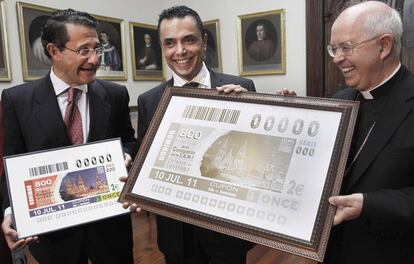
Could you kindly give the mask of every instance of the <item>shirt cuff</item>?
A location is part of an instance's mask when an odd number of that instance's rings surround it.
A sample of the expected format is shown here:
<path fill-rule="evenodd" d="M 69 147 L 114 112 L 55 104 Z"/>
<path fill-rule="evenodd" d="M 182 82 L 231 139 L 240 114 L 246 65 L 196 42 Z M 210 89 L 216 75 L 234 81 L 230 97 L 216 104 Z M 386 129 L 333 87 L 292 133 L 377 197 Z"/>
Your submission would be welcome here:
<path fill-rule="evenodd" d="M 9 215 L 13 214 L 12 213 L 11 207 L 7 207 L 4 212 L 4 216 Z"/>

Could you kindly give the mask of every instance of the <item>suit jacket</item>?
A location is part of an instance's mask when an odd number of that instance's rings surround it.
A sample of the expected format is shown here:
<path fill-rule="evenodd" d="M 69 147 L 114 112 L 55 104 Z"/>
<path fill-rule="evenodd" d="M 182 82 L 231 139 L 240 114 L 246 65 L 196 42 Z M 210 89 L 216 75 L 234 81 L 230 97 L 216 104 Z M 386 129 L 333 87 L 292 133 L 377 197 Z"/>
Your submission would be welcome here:
<path fill-rule="evenodd" d="M 414 163 L 412 159 L 414 155 L 414 75 L 403 66 L 391 80 L 393 83 L 384 107 L 378 115 L 375 126 L 356 160 L 349 175 L 345 176 L 341 194 L 363 193 L 364 197 L 362 213 L 358 219 L 347 221 L 332 229 L 332 233 L 326 263 L 350 263 L 354 264 L 363 263 L 412 263 L 414 259 Z M 357 91 L 348 88 L 338 93 L 335 97 L 352 100 L 356 98 Z"/>
<path fill-rule="evenodd" d="M 200 243 L 195 238 L 196 236 L 200 240 L 203 247 L 213 254 L 218 255 L 227 255 L 223 257 L 233 258 L 232 262 L 227 263 L 243 263 L 237 261 L 236 257 L 245 258 L 247 250 L 251 248 L 253 244 L 245 241 L 207 230 L 199 228 L 177 221 L 168 218 L 157 216 L 158 244 L 159 248 L 164 254 L 168 263 L 184 263 L 184 259 L 191 259 L 195 253 L 193 248 L 195 243 Z M 170 80 L 142 94 L 138 99 L 138 142 L 142 142 L 165 88 L 173 85 L 173 79 Z M 234 76 L 217 73 L 210 71 L 211 85 L 212 88 L 226 84 L 238 84 L 250 91 L 255 91 L 254 83 L 251 80 Z"/>
<path fill-rule="evenodd" d="M 4 129 L 4 156 L 72 145 L 70 141 L 49 75 L 41 79 L 4 90 L 2 94 Z M 41 260 L 46 257 L 41 263 L 53 263 L 49 260 L 54 258 L 55 263 L 75 263 L 81 249 L 82 243 L 89 243 L 91 247 L 101 246 L 105 254 L 109 252 L 108 261 L 114 249 L 107 246 L 109 245 L 119 247 L 115 244 L 121 244 L 127 248 L 126 254 L 132 250 L 132 236 L 130 219 L 129 215 L 121 216 L 46 234 L 40 236 L 40 243 L 33 243 L 30 248 L 36 259 Z M 97 80 L 88 85 L 88 92 L 90 119 L 90 126 L 87 141 L 90 142 L 117 137 L 121 137 L 124 151 L 131 155 L 135 154 L 137 147 L 130 119 L 128 106 L 129 96 L 126 88 L 116 84 Z M 3 204 L 4 208 L 9 206 L 7 191 L 5 187 L 4 177 L 2 177 L 2 195 L 5 200 Z"/>

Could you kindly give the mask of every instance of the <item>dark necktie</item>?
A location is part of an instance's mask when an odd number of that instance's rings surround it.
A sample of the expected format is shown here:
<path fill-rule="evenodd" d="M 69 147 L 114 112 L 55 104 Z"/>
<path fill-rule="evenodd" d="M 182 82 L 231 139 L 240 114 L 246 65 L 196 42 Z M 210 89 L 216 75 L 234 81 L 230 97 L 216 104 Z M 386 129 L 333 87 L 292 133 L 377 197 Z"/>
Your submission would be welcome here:
<path fill-rule="evenodd" d="M 81 144 L 83 143 L 83 139 L 82 120 L 80 112 L 77 106 L 76 98 L 76 94 L 78 90 L 78 89 L 72 87 L 68 89 L 68 102 L 65 113 L 64 121 L 73 144 Z"/>
<path fill-rule="evenodd" d="M 195 88 L 199 87 L 199 83 L 197 82 L 189 82 L 185 84 L 181 87 L 188 88 Z"/>

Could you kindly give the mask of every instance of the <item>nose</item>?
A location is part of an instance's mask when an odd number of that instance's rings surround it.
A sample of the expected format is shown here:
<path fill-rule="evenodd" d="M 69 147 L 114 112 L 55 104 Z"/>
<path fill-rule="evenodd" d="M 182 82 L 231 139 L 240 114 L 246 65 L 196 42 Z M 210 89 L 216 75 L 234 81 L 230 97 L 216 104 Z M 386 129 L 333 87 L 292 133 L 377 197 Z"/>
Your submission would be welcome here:
<path fill-rule="evenodd" d="M 179 42 L 178 43 L 176 46 L 176 53 L 179 55 L 183 55 L 187 52 L 186 51 L 185 45 Z"/>
<path fill-rule="evenodd" d="M 333 58 L 333 62 L 336 64 L 338 64 L 345 59 L 345 57 L 342 52 L 336 52 L 334 57 Z"/>
<path fill-rule="evenodd" d="M 102 56 L 95 54 L 97 53 L 92 53 L 92 55 L 88 58 L 87 62 L 93 64 L 99 64 L 101 57 Z"/>

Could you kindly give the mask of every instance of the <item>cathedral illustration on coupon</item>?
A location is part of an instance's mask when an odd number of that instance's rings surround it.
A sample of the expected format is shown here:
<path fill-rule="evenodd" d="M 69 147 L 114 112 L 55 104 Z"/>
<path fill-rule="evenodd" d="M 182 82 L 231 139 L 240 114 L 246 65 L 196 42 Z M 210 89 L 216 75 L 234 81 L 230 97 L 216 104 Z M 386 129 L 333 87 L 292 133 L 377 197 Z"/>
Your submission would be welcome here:
<path fill-rule="evenodd" d="M 200 170 L 202 175 L 208 177 L 250 186 L 269 189 L 275 191 L 282 191 L 293 150 L 295 141 L 290 141 L 287 143 L 282 138 L 232 131 L 216 140 L 204 155 Z"/>
<path fill-rule="evenodd" d="M 94 169 L 85 170 L 66 175 L 62 183 L 60 188 L 60 192 L 62 199 L 66 201 L 81 198 L 95 195 L 108 192 L 109 190 L 108 182 L 104 173 L 99 173 L 96 169 L 98 168 L 92 168 Z"/>

